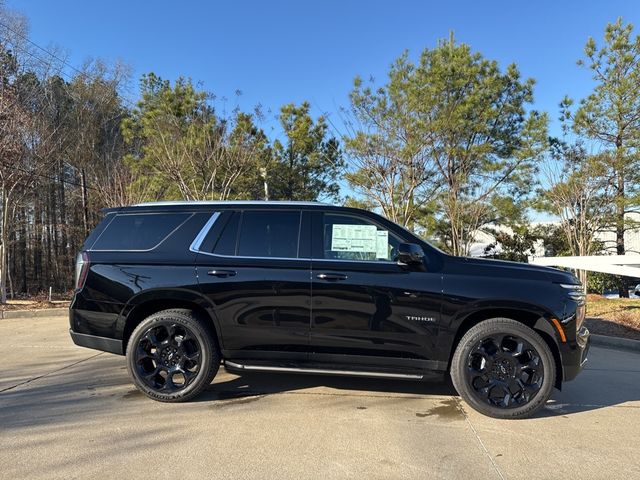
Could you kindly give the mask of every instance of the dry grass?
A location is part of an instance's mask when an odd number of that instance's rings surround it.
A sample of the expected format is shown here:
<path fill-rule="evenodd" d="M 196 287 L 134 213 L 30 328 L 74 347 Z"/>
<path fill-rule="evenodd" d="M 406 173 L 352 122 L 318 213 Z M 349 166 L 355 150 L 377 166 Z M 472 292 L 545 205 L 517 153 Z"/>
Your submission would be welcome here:
<path fill-rule="evenodd" d="M 36 294 L 15 296 L 17 297 L 8 299 L 6 304 L 2 305 L 0 303 L 0 310 L 33 310 L 53 308 L 68 308 L 71 299 L 73 295 L 73 291 L 67 291 L 69 292 L 58 293 L 54 293 L 52 297 L 52 301 L 49 301 L 49 297 L 48 292 L 40 292 Z"/>
<path fill-rule="evenodd" d="M 609 299 L 596 295 L 588 295 L 587 300 L 587 325 L 592 333 L 630 338 L 640 340 L 640 299 Z"/>
<path fill-rule="evenodd" d="M 65 300 L 59 301 L 55 300 L 51 302 L 47 300 L 8 300 L 6 304 L 0 306 L 0 310 L 35 310 L 53 308 L 68 308 L 70 302 Z"/>
<path fill-rule="evenodd" d="M 607 299 L 603 296 L 598 294 L 587 294 L 586 298 L 588 303 L 590 302 L 594 302 L 602 300 L 606 300 Z"/>
<path fill-rule="evenodd" d="M 589 295 L 587 299 L 587 316 L 608 319 L 640 328 L 640 299 L 607 299 L 603 297 L 592 298 L 596 296 Z"/>
<path fill-rule="evenodd" d="M 626 311 L 616 312 L 613 316 L 613 320 L 615 323 L 623 325 L 640 330 L 640 319 L 636 313 L 635 315 L 630 312 Z"/>

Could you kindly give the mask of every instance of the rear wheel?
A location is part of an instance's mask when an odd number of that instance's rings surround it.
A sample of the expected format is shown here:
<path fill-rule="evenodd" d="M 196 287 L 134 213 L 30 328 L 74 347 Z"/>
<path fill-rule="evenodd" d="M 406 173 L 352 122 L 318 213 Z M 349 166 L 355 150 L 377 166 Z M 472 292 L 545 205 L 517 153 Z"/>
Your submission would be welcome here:
<path fill-rule="evenodd" d="M 197 395 L 210 384 L 217 372 L 220 364 L 220 354 L 209 330 L 196 316 L 192 311 L 185 309 L 171 309 L 158 312 L 143 320 L 133 332 L 129 340 L 127 350 L 127 367 L 136 387 L 147 396 L 155 400 L 166 402 L 178 402 L 190 399 Z"/>
<path fill-rule="evenodd" d="M 481 322 L 469 330 L 459 342 L 452 361 L 451 375 L 454 386 L 463 399 L 473 408 L 486 415 L 496 418 L 527 418 L 542 408 L 551 395 L 556 376 L 556 367 L 552 352 L 542 337 L 532 329 L 516 321 L 505 318 L 496 318 Z"/>

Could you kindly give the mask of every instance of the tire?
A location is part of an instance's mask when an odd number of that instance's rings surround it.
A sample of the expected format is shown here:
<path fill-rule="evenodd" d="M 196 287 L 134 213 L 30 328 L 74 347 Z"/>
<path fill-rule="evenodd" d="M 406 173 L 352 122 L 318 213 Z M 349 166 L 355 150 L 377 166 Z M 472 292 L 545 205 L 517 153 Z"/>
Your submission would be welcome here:
<path fill-rule="evenodd" d="M 455 351 L 451 366 L 451 377 L 455 388 L 466 403 L 479 412 L 490 417 L 504 419 L 518 419 L 530 417 L 543 407 L 551 395 L 556 377 L 556 365 L 552 352 L 543 338 L 534 330 L 519 322 L 506 318 L 496 318 L 483 321 L 470 329 L 461 339 Z"/>
<path fill-rule="evenodd" d="M 127 348 L 127 369 L 137 389 L 150 398 L 162 402 L 179 402 L 186 401 L 196 396 L 211 383 L 220 366 L 220 353 L 209 329 L 190 309 L 170 309 L 158 312 L 144 319 L 134 330 L 129 340 Z"/>

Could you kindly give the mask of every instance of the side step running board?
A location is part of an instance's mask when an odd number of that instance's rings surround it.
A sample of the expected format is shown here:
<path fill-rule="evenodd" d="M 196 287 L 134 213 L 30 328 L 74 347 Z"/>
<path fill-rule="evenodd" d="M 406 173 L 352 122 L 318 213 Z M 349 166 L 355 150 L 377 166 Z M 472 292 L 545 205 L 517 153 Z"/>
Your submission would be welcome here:
<path fill-rule="evenodd" d="M 419 380 L 423 379 L 423 375 L 415 374 L 401 374 L 381 372 L 373 372 L 325 369 L 287 367 L 267 366 L 247 365 L 236 363 L 231 361 L 225 360 L 225 365 L 237 370 L 248 371 L 284 372 L 293 373 L 318 374 L 366 377 L 397 379 L 406 379 Z"/>

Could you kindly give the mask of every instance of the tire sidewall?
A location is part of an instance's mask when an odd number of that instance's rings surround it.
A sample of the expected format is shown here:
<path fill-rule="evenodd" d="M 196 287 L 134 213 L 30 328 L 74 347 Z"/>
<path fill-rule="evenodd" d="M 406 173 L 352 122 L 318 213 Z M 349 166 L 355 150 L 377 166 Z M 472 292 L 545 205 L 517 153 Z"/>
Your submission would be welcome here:
<path fill-rule="evenodd" d="M 144 320 L 135 328 L 128 342 L 126 358 L 128 372 L 136 387 L 147 396 L 153 399 L 166 402 L 185 401 L 195 396 L 210 383 L 211 379 L 210 373 L 214 362 L 219 363 L 219 355 L 210 334 L 195 317 L 172 311 L 162 311 L 150 316 Z M 170 323 L 181 325 L 189 329 L 199 343 L 201 358 L 199 369 L 196 377 L 185 389 L 172 393 L 161 393 L 150 387 L 138 376 L 136 365 L 135 350 L 139 341 L 146 331 L 157 326 Z"/>
<path fill-rule="evenodd" d="M 536 332 L 527 326 L 513 320 L 504 318 L 498 318 L 482 322 L 470 329 L 459 342 L 452 361 L 451 374 L 452 380 L 456 389 L 466 402 L 476 410 L 486 415 L 496 418 L 524 418 L 532 415 L 544 406 L 551 394 L 555 383 L 556 370 L 554 357 L 549 347 L 543 338 Z M 502 408 L 490 405 L 477 398 L 469 381 L 467 371 L 467 364 L 469 355 L 477 343 L 489 336 L 496 333 L 505 334 L 513 334 L 524 338 L 534 347 L 540 356 L 544 376 L 542 386 L 531 400 L 524 405 L 514 408 Z"/>

